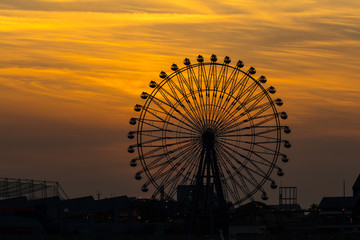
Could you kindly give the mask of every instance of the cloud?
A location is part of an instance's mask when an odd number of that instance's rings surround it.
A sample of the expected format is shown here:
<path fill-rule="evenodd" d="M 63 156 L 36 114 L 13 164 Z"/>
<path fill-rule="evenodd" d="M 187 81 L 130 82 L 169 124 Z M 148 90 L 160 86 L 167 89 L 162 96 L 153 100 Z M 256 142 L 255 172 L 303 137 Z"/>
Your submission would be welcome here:
<path fill-rule="evenodd" d="M 353 63 L 358 60 L 359 53 L 357 24 L 360 20 L 353 14 L 354 10 L 349 8 L 349 15 L 340 14 L 339 11 L 324 9 L 282 12 L 283 5 L 270 19 L 267 14 L 252 14 L 251 2 L 247 2 L 242 9 L 248 14 L 233 14 L 227 15 L 217 14 L 212 11 L 206 14 L 101 13 L 64 12 L 1 11 L 2 30 L 1 34 L 4 56 L 1 61 L 2 87 L 11 88 L 31 94 L 59 98 L 69 101 L 88 102 L 91 98 L 100 104 L 113 105 L 120 102 L 120 108 L 126 109 L 131 104 L 126 95 L 134 99 L 146 86 L 148 81 L 157 77 L 159 71 L 166 70 L 173 61 L 181 62 L 184 56 L 194 57 L 199 53 L 215 53 L 227 55 L 231 52 L 234 56 L 245 57 L 245 63 L 253 65 L 287 88 L 283 90 L 285 100 L 287 90 L 297 89 L 292 86 L 300 86 L 305 91 L 327 89 L 346 95 L 348 90 L 359 91 L 356 83 L 359 73 Z M 289 96 L 291 100 L 303 93 L 296 92 Z M 261 11 L 268 11 L 268 5 Z M 353 83 L 344 85 L 344 81 Z M 231 2 L 226 5 L 235 4 Z"/>
<path fill-rule="evenodd" d="M 120 1 L 112 0 L 45 0 L 33 0 L 29 1 L 21 0 L 5 0 L 1 2 L 2 9 L 34 10 L 47 11 L 66 11 L 89 12 L 101 12 L 134 13 L 138 12 L 157 13 L 212 13 L 215 8 L 221 6 L 220 10 L 225 8 L 219 1 L 209 1 L 205 3 L 202 1 L 185 0 L 181 1 L 168 1 L 160 0 L 162 1 L 146 0 L 131 0 L 133 1 L 125 0 Z M 228 8 L 226 9 L 230 10 L 232 9 Z"/>

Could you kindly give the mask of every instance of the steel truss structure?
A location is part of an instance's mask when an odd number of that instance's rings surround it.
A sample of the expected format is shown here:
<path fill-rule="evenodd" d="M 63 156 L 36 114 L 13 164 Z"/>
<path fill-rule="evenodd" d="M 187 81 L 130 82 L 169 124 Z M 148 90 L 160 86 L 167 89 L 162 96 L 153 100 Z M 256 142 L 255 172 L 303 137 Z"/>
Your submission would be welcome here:
<path fill-rule="evenodd" d="M 48 181 L 42 181 L 25 179 L 7 178 L 0 178 L 0 199 L 7 199 L 25 196 L 29 199 L 37 199 L 58 196 L 61 200 L 68 199 L 67 195 L 59 183 L 60 182 Z"/>
<path fill-rule="evenodd" d="M 223 63 L 218 63 L 216 55 L 212 55 L 209 62 L 204 62 L 204 58 L 199 54 L 196 64 L 191 64 L 189 58 L 184 60 L 184 68 L 179 68 L 175 63 L 170 68 L 174 71 L 169 75 L 162 71 L 159 76 L 163 80 L 159 83 L 151 81 L 149 85 L 154 90 L 150 93 L 145 92 L 141 94 L 144 104 L 136 104 L 134 110 L 140 113 L 139 117 L 131 118 L 129 124 L 136 125 L 138 129 L 128 132 L 128 139 L 136 139 L 136 143 L 129 146 L 128 153 L 134 153 L 137 149 L 138 155 L 130 161 L 130 165 L 135 168 L 139 162 L 142 167 L 135 175 L 135 179 L 141 180 L 144 175 L 148 176 L 141 190 L 147 192 L 151 184 L 154 188 L 153 198 L 162 195 L 167 199 L 175 199 L 177 186 L 184 185 L 193 185 L 196 193 L 192 193 L 192 199 L 207 199 L 220 205 L 225 205 L 228 201 L 238 206 L 245 201 L 251 200 L 256 192 L 260 192 L 263 200 L 268 198 L 263 186 L 267 181 L 274 190 L 277 186 L 275 180 L 271 175 L 274 169 L 279 177 L 285 174 L 277 162 L 280 157 L 284 163 L 289 160 L 286 154 L 280 152 L 281 145 L 288 149 L 291 145 L 289 141 L 282 139 L 282 133 L 290 134 L 290 127 L 280 125 L 280 119 L 286 119 L 287 115 L 284 111 L 278 112 L 277 107 L 283 106 L 283 100 L 271 97 L 277 90 L 272 86 L 265 87 L 267 79 L 264 75 L 254 79 L 256 70 L 252 67 L 243 72 L 244 62 L 238 61 L 235 67 L 230 65 L 231 60 L 226 56 Z"/>

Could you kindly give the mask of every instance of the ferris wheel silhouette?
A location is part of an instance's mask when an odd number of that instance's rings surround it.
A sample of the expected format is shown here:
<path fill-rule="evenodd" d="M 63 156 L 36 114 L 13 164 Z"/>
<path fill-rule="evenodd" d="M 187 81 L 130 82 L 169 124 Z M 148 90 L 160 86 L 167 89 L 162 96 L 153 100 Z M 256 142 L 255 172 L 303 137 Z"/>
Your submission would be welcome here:
<path fill-rule="evenodd" d="M 281 124 L 282 120 L 287 119 L 287 113 L 276 110 L 284 104 L 280 98 L 272 98 L 277 90 L 272 86 L 266 87 L 267 78 L 263 76 L 255 78 L 256 70 L 252 67 L 244 71 L 244 62 L 238 61 L 235 66 L 230 66 L 231 60 L 227 55 L 222 63 L 218 63 L 217 55 L 212 55 L 209 62 L 205 62 L 203 57 L 199 55 L 193 65 L 187 57 L 184 61 L 184 67 L 180 68 L 174 63 L 171 67 L 172 73 L 168 75 L 162 70 L 159 75 L 161 82 L 151 81 L 149 85 L 153 91 L 149 93 L 145 92 L 141 93 L 142 104 L 136 104 L 134 110 L 140 113 L 139 117 L 132 117 L 129 123 L 138 127 L 128 133 L 128 139 L 136 139 L 136 143 L 131 144 L 128 149 L 129 154 L 137 152 L 137 156 L 131 160 L 130 165 L 135 168 L 140 162 L 142 167 L 135 175 L 135 179 L 140 180 L 145 176 L 145 181 L 142 187 L 143 193 L 153 189 L 153 198 L 162 195 L 167 199 L 175 199 L 178 186 L 192 185 L 199 196 L 201 192 L 208 196 L 215 194 L 218 202 L 223 205 L 230 201 L 235 205 L 239 205 L 245 201 L 253 199 L 255 193 L 260 192 L 263 200 L 269 199 L 263 184 L 268 183 L 273 190 L 278 187 L 272 175 L 274 169 L 278 176 L 283 176 L 284 172 L 280 166 L 278 159 L 285 163 L 289 160 L 286 154 L 281 152 L 282 147 L 291 148 L 290 142 L 283 139 L 283 133 L 287 134 L 291 132 L 290 128 Z"/>

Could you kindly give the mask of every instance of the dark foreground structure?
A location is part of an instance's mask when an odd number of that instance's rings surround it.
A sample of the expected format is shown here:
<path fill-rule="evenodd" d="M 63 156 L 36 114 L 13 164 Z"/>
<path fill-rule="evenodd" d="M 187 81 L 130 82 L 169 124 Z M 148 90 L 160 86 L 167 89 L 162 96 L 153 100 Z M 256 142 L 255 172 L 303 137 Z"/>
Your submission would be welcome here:
<path fill-rule="evenodd" d="M 67 200 L 61 200 L 57 197 L 34 200 L 29 200 L 25 197 L 4 200 L 0 201 L 0 239 L 188 239 L 186 226 L 187 212 L 179 209 L 178 203 L 154 200 L 130 198 L 126 196 L 97 200 L 90 196 Z M 230 217 L 229 234 L 225 239 L 360 239 L 360 202 L 358 196 L 349 201 L 350 197 L 342 198 L 324 198 L 319 205 L 307 210 L 301 209 L 299 205 L 282 205 L 270 206 L 260 202 L 251 202 L 237 209 L 233 210 Z M 191 239 L 210 239 L 210 236 L 202 235 L 195 235 Z M 221 239 L 220 232 L 216 239 Z"/>
<path fill-rule="evenodd" d="M 189 239 L 187 225 L 191 209 L 187 206 L 174 201 L 135 198 L 124 196 L 96 200 L 91 196 L 72 199 L 63 199 L 57 196 L 34 198 L 30 196 L 21 196 L 13 198 L 3 198 L 0 202 L 0 239 L 37 239 L 95 239 L 103 240 L 112 239 L 160 239 Z M 312 239 L 316 240 L 329 239 L 360 239 L 360 178 L 358 178 L 353 187 L 354 193 L 352 197 L 324 197 L 318 205 L 314 204 L 308 209 L 303 209 L 297 204 L 293 202 L 281 202 L 277 205 L 267 205 L 261 202 L 252 201 L 236 209 L 232 208 L 229 213 L 229 225 L 228 234 L 223 234 L 224 239 L 239 239 L 243 240 L 272 239 Z M 201 234 L 191 236 L 192 240 L 203 239 L 222 239 L 220 232 L 212 236 Z"/>

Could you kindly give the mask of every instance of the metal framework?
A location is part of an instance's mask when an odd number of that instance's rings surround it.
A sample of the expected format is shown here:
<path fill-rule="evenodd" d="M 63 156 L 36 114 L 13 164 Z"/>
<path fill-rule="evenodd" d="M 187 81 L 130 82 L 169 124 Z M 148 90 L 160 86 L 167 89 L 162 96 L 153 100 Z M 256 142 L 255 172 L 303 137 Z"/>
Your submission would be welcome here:
<path fill-rule="evenodd" d="M 293 205 L 297 204 L 297 187 L 280 187 L 279 190 L 279 205 Z"/>
<path fill-rule="evenodd" d="M 255 70 L 252 66 L 246 71 L 241 70 L 244 65 L 242 61 L 238 61 L 235 67 L 230 65 L 231 60 L 226 56 L 223 63 L 218 63 L 215 55 L 211 56 L 210 62 L 204 62 L 204 58 L 199 54 L 196 64 L 191 64 L 189 58 L 184 60 L 184 68 L 179 68 L 175 63 L 171 67 L 173 73 L 168 75 L 164 72 L 160 73 L 161 83 L 151 81 L 149 86 L 154 90 L 150 93 L 143 92 L 140 97 L 146 101 L 142 104 L 136 104 L 134 110 L 141 113 L 139 117 L 130 119 L 130 125 L 137 125 L 137 130 L 128 132 L 128 139 L 136 139 L 136 143 L 129 146 L 128 153 L 134 153 L 137 149 L 138 155 L 130 161 L 130 165 L 135 168 L 139 162 L 142 167 L 135 175 L 135 179 L 141 180 L 144 174 L 148 177 L 142 187 L 142 191 L 147 192 L 151 184 L 154 188 L 153 198 L 162 194 L 168 199 L 174 199 L 177 192 L 177 186 L 193 185 L 194 189 L 192 199 L 208 199 L 219 206 L 231 202 L 236 206 L 247 200 L 252 199 L 256 192 L 260 192 L 263 200 L 268 198 L 263 186 L 267 181 L 274 190 L 277 186 L 275 180 L 271 175 L 272 171 L 276 169 L 278 177 L 284 175 L 282 168 L 278 166 L 277 161 L 280 156 L 283 162 L 287 162 L 288 158 L 285 154 L 280 152 L 281 145 L 288 149 L 291 145 L 289 141 L 282 139 L 282 132 L 290 134 L 290 127 L 280 125 L 280 119 L 287 119 L 287 113 L 277 111 L 276 106 L 283 106 L 283 100 L 270 97 L 277 91 L 273 86 L 265 87 L 266 79 L 265 75 L 254 79 Z"/>
<path fill-rule="evenodd" d="M 59 183 L 60 182 L 48 181 L 42 181 L 25 179 L 7 178 L 0 178 L 0 199 L 7 199 L 25 196 L 29 199 L 37 199 L 57 196 L 61 199 L 68 199 L 67 195 Z"/>

